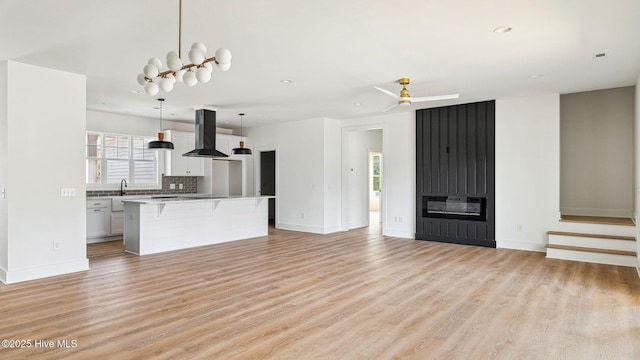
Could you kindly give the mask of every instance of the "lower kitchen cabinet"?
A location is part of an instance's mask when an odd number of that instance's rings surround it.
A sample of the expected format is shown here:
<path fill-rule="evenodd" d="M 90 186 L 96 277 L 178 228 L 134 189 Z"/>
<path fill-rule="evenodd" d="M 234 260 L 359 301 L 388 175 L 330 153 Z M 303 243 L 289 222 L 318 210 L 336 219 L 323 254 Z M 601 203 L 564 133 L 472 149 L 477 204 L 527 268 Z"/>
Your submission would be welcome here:
<path fill-rule="evenodd" d="M 124 214 L 121 207 L 112 208 L 112 199 L 99 199 L 97 200 L 87 199 L 86 228 L 87 243 L 92 243 L 112 240 L 110 237 L 123 235 Z"/>
<path fill-rule="evenodd" d="M 87 211 L 86 222 L 87 238 L 94 238 L 107 236 L 110 232 L 110 200 L 87 200 Z"/>
<path fill-rule="evenodd" d="M 121 211 L 117 212 L 112 212 L 110 216 L 110 235 L 122 235 L 123 233 L 124 213 Z"/>

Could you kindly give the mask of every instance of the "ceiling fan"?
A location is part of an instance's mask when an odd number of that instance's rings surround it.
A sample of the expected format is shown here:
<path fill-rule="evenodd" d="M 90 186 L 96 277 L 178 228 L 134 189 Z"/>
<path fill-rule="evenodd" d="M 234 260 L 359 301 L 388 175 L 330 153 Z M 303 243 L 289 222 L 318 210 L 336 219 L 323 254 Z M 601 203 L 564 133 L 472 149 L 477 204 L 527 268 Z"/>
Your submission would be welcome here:
<path fill-rule="evenodd" d="M 441 100 L 451 99 L 455 99 L 459 97 L 459 94 L 455 94 L 439 95 L 423 97 L 410 97 L 410 96 L 406 87 L 410 82 L 410 78 L 402 78 L 398 81 L 403 87 L 399 95 L 394 94 L 390 91 L 374 86 L 374 88 L 398 100 L 398 103 L 388 107 L 381 112 L 385 112 L 397 106 L 409 106 L 413 102 L 421 102 Z"/>

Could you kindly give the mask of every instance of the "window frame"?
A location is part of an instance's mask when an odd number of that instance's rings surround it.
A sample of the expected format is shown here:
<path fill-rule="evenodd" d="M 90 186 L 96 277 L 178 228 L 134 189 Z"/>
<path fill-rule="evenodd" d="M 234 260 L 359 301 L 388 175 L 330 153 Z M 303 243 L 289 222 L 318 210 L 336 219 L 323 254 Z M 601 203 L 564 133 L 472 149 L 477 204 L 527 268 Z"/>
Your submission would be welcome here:
<path fill-rule="evenodd" d="M 109 136 L 126 137 L 128 146 L 128 155 L 126 160 L 128 161 L 128 172 L 127 189 L 132 190 L 157 190 L 162 188 L 161 178 L 162 176 L 160 169 L 163 162 L 163 158 L 161 153 L 156 151 L 154 155 L 155 171 L 155 184 L 138 184 L 134 182 L 135 175 L 134 171 L 136 162 L 145 161 L 133 158 L 134 148 L 134 138 L 139 138 L 152 141 L 156 140 L 153 136 L 117 133 L 85 130 L 85 143 L 86 139 L 89 134 L 97 135 L 101 138 L 98 152 L 101 156 L 89 157 L 86 151 L 88 144 L 85 144 L 85 173 L 87 175 L 87 160 L 96 159 L 101 162 L 101 171 L 100 176 L 101 183 L 88 183 L 85 177 L 86 189 L 90 191 L 109 190 L 120 190 L 120 183 L 106 183 L 108 174 L 107 165 L 107 161 L 117 159 L 107 157 L 106 154 L 105 136 Z"/>

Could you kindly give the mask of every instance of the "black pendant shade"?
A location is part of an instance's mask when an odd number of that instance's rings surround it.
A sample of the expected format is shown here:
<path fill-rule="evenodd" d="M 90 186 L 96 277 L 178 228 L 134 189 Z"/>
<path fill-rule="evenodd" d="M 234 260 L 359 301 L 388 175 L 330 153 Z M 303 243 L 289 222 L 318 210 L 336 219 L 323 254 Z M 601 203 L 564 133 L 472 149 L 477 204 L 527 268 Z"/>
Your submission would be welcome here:
<path fill-rule="evenodd" d="M 164 134 L 162 131 L 162 119 L 163 103 L 165 99 L 159 97 L 158 101 L 160 102 L 159 111 L 160 109 L 160 132 L 158 132 L 158 140 L 152 141 L 148 143 L 147 148 L 151 150 L 174 150 L 174 145 L 172 142 L 164 141 Z"/>
<path fill-rule="evenodd" d="M 232 149 L 232 154 L 235 155 L 251 155 L 252 153 L 251 149 L 247 148 L 244 147 L 244 139 L 239 142 L 240 147 Z M 243 133 L 242 122 L 243 116 L 245 115 L 244 113 L 240 113 L 241 121 L 241 133 L 240 135 L 242 139 L 242 131 Z"/>
<path fill-rule="evenodd" d="M 236 148 L 232 149 L 232 154 L 237 155 L 251 155 L 252 153 L 251 149 L 242 147 L 238 148 Z"/>
<path fill-rule="evenodd" d="M 156 140 L 148 143 L 148 149 L 165 150 L 172 150 L 175 148 L 174 147 L 173 143 L 165 141 L 160 140 Z"/>

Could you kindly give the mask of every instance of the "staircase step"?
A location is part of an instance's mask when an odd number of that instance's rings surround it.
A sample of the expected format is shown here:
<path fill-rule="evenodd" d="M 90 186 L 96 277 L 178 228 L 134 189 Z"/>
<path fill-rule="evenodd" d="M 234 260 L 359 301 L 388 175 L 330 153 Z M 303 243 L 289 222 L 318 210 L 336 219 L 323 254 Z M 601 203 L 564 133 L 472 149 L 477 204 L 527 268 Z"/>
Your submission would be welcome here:
<path fill-rule="evenodd" d="M 571 246 L 565 245 L 551 244 L 547 244 L 546 247 L 547 248 L 577 251 L 597 253 L 619 255 L 636 257 L 636 251 L 628 251 L 608 249 L 585 247 Z"/>
<path fill-rule="evenodd" d="M 586 248 L 605 249 L 621 251 L 637 251 L 637 245 L 634 237 L 628 236 L 605 235 L 597 234 L 571 232 L 549 231 L 548 233 L 548 244 L 552 245 L 569 246 L 581 248 Z"/>
<path fill-rule="evenodd" d="M 581 233 L 572 232 L 552 231 L 548 231 L 547 234 L 550 235 L 568 236 L 583 237 L 595 238 L 606 239 L 623 240 L 630 241 L 635 241 L 636 239 L 635 237 L 631 236 L 604 235 L 599 234 Z"/>
<path fill-rule="evenodd" d="M 560 222 L 574 222 L 581 223 L 600 224 L 611 225 L 632 226 L 636 226 L 633 220 L 629 218 L 606 217 L 592 216 L 585 216 L 565 215 L 561 215 Z"/>
<path fill-rule="evenodd" d="M 546 258 L 555 259 L 613 265 L 619 266 L 638 267 L 639 262 L 635 252 L 631 251 L 625 251 L 571 246 L 550 244 L 546 246 L 547 248 Z"/>

